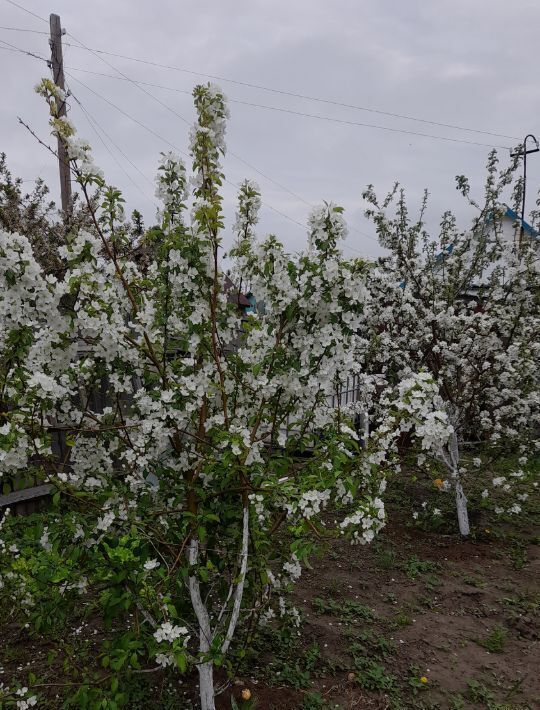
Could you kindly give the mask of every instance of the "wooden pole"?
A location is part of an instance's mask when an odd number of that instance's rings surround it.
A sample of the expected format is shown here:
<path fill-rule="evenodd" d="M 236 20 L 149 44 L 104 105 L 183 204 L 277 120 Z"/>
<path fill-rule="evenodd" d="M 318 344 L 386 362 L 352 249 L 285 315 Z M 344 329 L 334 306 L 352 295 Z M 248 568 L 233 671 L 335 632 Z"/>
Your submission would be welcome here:
<path fill-rule="evenodd" d="M 60 17 L 55 14 L 50 14 L 50 35 L 51 57 L 51 65 L 54 83 L 65 92 L 64 70 L 63 65 L 62 36 L 62 31 Z M 71 195 L 71 185 L 69 161 L 65 145 L 59 136 L 58 141 L 58 152 L 59 166 L 62 209 L 66 217 L 71 211 L 72 202 Z M 60 106 L 58 112 L 59 117 L 66 116 L 66 104 L 64 100 Z"/>

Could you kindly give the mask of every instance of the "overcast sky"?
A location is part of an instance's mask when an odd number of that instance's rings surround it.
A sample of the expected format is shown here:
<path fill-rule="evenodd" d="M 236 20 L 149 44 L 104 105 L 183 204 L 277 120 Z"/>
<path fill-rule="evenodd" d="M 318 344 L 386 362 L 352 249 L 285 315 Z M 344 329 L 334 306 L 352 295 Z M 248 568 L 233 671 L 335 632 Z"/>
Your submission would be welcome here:
<path fill-rule="evenodd" d="M 108 181 L 123 188 L 129 208 L 138 207 L 151 224 L 155 213 L 152 182 L 159 152 L 175 146 L 186 151 L 188 127 L 177 114 L 192 122 L 194 114 L 190 92 L 195 83 L 207 80 L 195 72 L 377 110 L 510 136 L 498 137 L 288 96 L 223 80 L 218 81 L 231 102 L 225 168 L 228 180 L 235 184 L 247 176 L 261 184 L 263 204 L 259 232 L 275 232 L 292 251 L 305 244 L 305 221 L 310 205 L 328 199 L 343 204 L 350 227 L 349 253 L 380 254 L 372 225 L 363 217 L 362 189 L 371 182 L 381 195 L 397 180 L 407 189 L 412 208 L 417 206 L 424 186 L 431 192 L 429 223 L 436 227 L 440 212 L 452 207 L 465 227 L 472 214 L 454 188 L 454 176 L 468 174 L 475 194 L 481 194 L 488 146 L 514 146 L 528 131 L 539 135 L 540 100 L 537 57 L 540 0 L 331 0 L 153 0 L 92 0 L 16 1 L 46 22 L 0 0 L 0 25 L 39 31 L 34 33 L 0 29 L 0 40 L 48 57 L 48 13 L 58 13 L 67 32 L 64 41 L 178 68 L 167 69 L 65 46 L 64 58 L 71 97 L 70 116 L 82 136 L 93 142 L 96 161 L 105 170 Z M 47 115 L 42 100 L 33 93 L 33 85 L 49 71 L 43 62 L 16 52 L 1 50 L 3 97 L 0 108 L 1 150 L 6 151 L 13 173 L 25 179 L 44 176 L 56 199 L 58 178 L 54 160 L 17 122 L 19 114 L 45 139 L 47 135 Z M 248 105 L 237 101 L 483 144 L 475 145 L 317 119 Z M 529 208 L 540 182 L 540 153 L 529 158 Z M 136 167 L 137 171 L 102 133 L 110 154 L 95 133 L 74 96 Z M 175 90 L 145 86 L 143 91 L 129 81 L 97 76 L 91 72 L 120 76 L 117 70 L 130 79 L 163 85 Z M 234 205 L 234 185 L 225 185 L 228 243 Z M 240 161 L 239 157 L 281 185 L 285 190 Z M 126 114 L 150 128 L 158 137 L 128 118 Z M 116 105 L 122 113 L 89 89 Z M 509 150 L 500 150 L 504 162 Z"/>

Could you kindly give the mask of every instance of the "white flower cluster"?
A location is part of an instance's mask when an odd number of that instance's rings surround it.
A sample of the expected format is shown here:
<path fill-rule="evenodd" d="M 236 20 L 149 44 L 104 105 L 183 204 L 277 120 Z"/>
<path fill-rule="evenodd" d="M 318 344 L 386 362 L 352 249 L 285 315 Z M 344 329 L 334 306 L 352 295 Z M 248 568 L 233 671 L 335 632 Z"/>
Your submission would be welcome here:
<path fill-rule="evenodd" d="M 331 496 L 331 491 L 329 489 L 321 491 L 315 490 L 310 490 L 303 493 L 298 502 L 285 505 L 289 515 L 298 514 L 307 519 L 317 515 L 321 510 L 325 508 L 329 501 Z"/>
<path fill-rule="evenodd" d="M 244 180 L 240 185 L 238 196 L 238 206 L 236 214 L 236 218 L 233 229 L 240 243 L 244 240 L 251 240 L 255 238 L 254 229 L 259 220 L 258 214 L 261 206 L 260 189 L 256 182 L 248 180 Z"/>
<path fill-rule="evenodd" d="M 293 554 L 290 562 L 286 562 L 283 566 L 283 570 L 289 577 L 291 581 L 296 582 L 300 577 L 302 572 L 302 568 L 297 556 Z"/>
<path fill-rule="evenodd" d="M 82 181 L 94 180 L 96 178 L 103 180 L 103 172 L 94 162 L 91 152 L 91 147 L 88 141 L 82 139 L 78 139 L 73 136 L 67 136 L 66 139 L 68 156 L 71 160 L 76 161 L 78 172 Z"/>
<path fill-rule="evenodd" d="M 160 643 L 165 641 L 172 644 L 177 639 L 183 637 L 184 645 L 189 641 L 188 630 L 185 626 L 180 626 L 174 625 L 169 622 L 164 622 L 156 630 L 153 635 L 157 642 Z"/>
<path fill-rule="evenodd" d="M 149 559 L 151 560 L 147 560 L 144 564 L 144 568 L 146 571 L 150 571 L 155 569 L 159 567 L 160 565 L 159 561 L 155 559 Z"/>
<path fill-rule="evenodd" d="M 28 708 L 35 707 L 37 704 L 37 696 L 33 695 L 20 700 L 16 700 L 15 707 L 19 710 L 28 710 Z M 15 695 L 21 697 L 27 696 L 29 689 L 26 687 L 22 687 L 15 692 Z"/>
<path fill-rule="evenodd" d="M 162 653 L 158 653 L 155 660 L 158 665 L 164 668 L 174 665 L 175 661 L 174 660 L 174 656 L 170 653 L 166 654 Z"/>
<path fill-rule="evenodd" d="M 330 247 L 333 250 L 338 242 L 343 240 L 347 237 L 348 229 L 342 214 L 342 209 L 333 203 L 329 203 L 322 206 L 314 207 L 308 217 L 308 225 L 310 245 L 313 248 L 326 248 Z"/>
<path fill-rule="evenodd" d="M 401 430 L 414 429 L 423 449 L 437 452 L 446 445 L 453 431 L 453 427 L 449 421 L 448 415 L 441 409 L 444 405 L 439 393 L 439 387 L 428 372 L 420 372 L 412 376 L 401 380 L 397 388 L 397 400 L 395 404 L 398 411 L 408 413 Z"/>
<path fill-rule="evenodd" d="M 161 159 L 158 166 L 158 172 L 156 176 L 156 187 L 155 194 L 156 198 L 162 202 L 163 208 L 159 210 L 158 217 L 161 221 L 166 217 L 167 227 L 172 227 L 182 223 L 182 211 L 188 196 L 186 171 L 184 163 L 178 154 L 171 152 L 161 154 Z"/>
<path fill-rule="evenodd" d="M 352 542 L 356 543 L 365 544 L 371 542 L 375 536 L 385 525 L 385 514 L 384 501 L 377 497 L 356 510 L 354 514 L 348 516 L 341 522 L 340 527 L 343 535 L 350 528 L 352 528 Z"/>

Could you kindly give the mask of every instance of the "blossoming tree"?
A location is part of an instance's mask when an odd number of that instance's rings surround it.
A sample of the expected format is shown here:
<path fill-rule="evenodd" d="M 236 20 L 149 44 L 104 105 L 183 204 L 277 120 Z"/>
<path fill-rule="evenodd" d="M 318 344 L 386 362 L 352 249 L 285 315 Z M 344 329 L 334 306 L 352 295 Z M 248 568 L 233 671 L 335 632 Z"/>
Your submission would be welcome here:
<path fill-rule="evenodd" d="M 495 478 L 493 483 L 522 496 L 517 485 L 525 477 L 524 468 L 528 456 L 537 451 L 540 420 L 539 335 L 538 246 L 534 241 L 506 240 L 503 233 L 501 201 L 503 193 L 511 184 L 516 164 L 499 172 L 494 151 L 489 158 L 485 199 L 470 230 L 460 233 L 452 214 L 444 213 L 439 236 L 433 238 L 427 233 L 424 220 L 425 197 L 419 220 L 410 218 L 403 191 L 395 190 L 381 203 L 370 186 L 364 195 L 370 205 L 366 214 L 374 220 L 381 243 L 389 252 L 371 272 L 368 281 L 370 301 L 366 306 L 366 322 L 371 335 L 362 351 L 366 372 L 377 373 L 388 383 L 398 382 L 411 373 L 423 370 L 431 375 L 438 388 L 442 411 L 448 416 L 451 428 L 438 428 L 431 440 L 425 439 L 418 464 L 423 464 L 430 453 L 442 462 L 449 478 L 440 482 L 442 488 L 454 489 L 460 533 L 465 536 L 470 532 L 464 483 L 480 466 L 487 466 L 501 453 L 518 452 L 520 465 L 508 481 Z M 474 440 L 486 442 L 485 457 L 463 455 L 462 444 Z M 464 178 L 458 178 L 458 186 L 467 197 L 470 188 Z M 521 185 L 518 181 L 513 197 L 519 202 Z M 388 213 L 397 196 L 395 217 Z M 519 512 L 519 505 L 515 501 L 508 512 Z"/>
<path fill-rule="evenodd" d="M 227 108 L 222 92 L 212 85 L 195 87 L 194 99 L 198 117 L 189 137 L 193 171 L 189 197 L 187 171 L 179 156 L 164 154 L 159 166 L 156 193 L 162 204 L 159 227 L 151 231 L 150 263 L 135 263 L 124 243 L 122 193 L 107 184 L 92 160 L 90 148 L 55 111 L 62 94 L 46 79 L 37 89 L 49 102 L 53 130 L 66 143 L 71 167 L 91 215 L 91 229 L 74 231 L 60 249 L 64 269 L 58 278 L 42 270 L 25 235 L 3 232 L 0 243 L 0 348 L 1 390 L 0 458 L 4 475 L 32 471 L 48 479 L 56 489 L 53 508 L 42 516 L 26 547 L 0 545 L 5 570 L 3 594 L 10 594 L 41 630 L 69 615 L 81 599 L 108 622 L 116 619 L 119 629 L 100 662 L 113 671 L 110 693 L 118 693 L 118 673 L 139 671 L 152 658 L 156 667 L 198 668 L 202 709 L 214 708 L 214 666 L 223 664 L 235 642 L 240 649 L 259 620 L 290 612 L 284 593 L 297 576 L 321 529 L 320 514 L 329 505 L 346 510 L 338 529 L 358 541 L 369 542 L 384 523 L 384 466 L 409 415 L 402 403 L 411 397 L 429 410 L 430 385 L 424 376 L 388 394 L 387 418 L 365 448 L 360 448 L 349 411 L 331 406 L 331 398 L 354 368 L 365 293 L 365 263 L 342 258 L 338 243 L 347 232 L 340 208 L 330 203 L 314 210 L 309 219 L 307 250 L 291 258 L 274 235 L 259 243 L 254 234 L 261 197 L 255 184 L 245 181 L 240 188 L 231 270 L 236 283 L 256 294 L 263 307 L 246 315 L 239 306 L 240 296 L 220 266 L 223 223 L 221 187 Z M 98 697 L 109 675 L 81 684 L 79 702 Z M 102 206 L 98 211 L 90 193 L 97 190 Z M 4 531 L 18 522 L 4 517 Z"/>

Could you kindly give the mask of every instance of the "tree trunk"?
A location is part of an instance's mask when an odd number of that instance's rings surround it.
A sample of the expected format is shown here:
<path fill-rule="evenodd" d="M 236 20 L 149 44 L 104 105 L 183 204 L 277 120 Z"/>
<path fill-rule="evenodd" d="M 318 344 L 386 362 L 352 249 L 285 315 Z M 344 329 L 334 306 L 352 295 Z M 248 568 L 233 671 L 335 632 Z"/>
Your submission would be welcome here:
<path fill-rule="evenodd" d="M 457 436 L 454 430 L 448 446 L 448 450 L 450 457 L 451 469 L 452 477 L 454 484 L 458 522 L 460 534 L 463 536 L 469 535 L 470 530 L 467 506 L 467 499 L 464 493 L 460 479 L 459 468 L 459 446 Z"/>
<path fill-rule="evenodd" d="M 192 604 L 199 623 L 199 649 L 202 659 L 208 654 L 213 637 L 211 630 L 209 614 L 201 596 L 199 582 L 195 574 L 189 572 L 188 583 Z M 205 661 L 198 664 L 201 710 L 215 710 L 213 679 L 213 662 Z M 198 542 L 194 537 L 190 544 L 188 556 L 190 568 L 198 565 L 199 555 L 199 549 Z"/>
<path fill-rule="evenodd" d="M 467 506 L 467 498 L 465 497 L 461 483 L 459 479 L 459 474 L 457 474 L 457 478 L 455 480 L 455 487 L 456 505 L 459 529 L 461 535 L 465 536 L 469 535 L 470 531 Z"/>
<path fill-rule="evenodd" d="M 213 666 L 212 662 L 200 663 L 198 667 L 199 676 L 200 700 L 201 710 L 215 710 L 215 702 L 213 678 Z"/>

